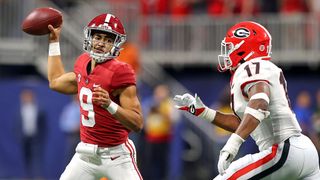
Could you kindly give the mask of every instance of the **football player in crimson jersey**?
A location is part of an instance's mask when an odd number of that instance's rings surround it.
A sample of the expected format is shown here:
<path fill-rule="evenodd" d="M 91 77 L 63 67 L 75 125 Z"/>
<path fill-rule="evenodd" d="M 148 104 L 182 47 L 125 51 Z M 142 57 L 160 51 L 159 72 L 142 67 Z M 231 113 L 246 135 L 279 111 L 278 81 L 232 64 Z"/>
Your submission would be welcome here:
<path fill-rule="evenodd" d="M 232 180 L 239 179 L 307 179 L 313 180 L 320 179 L 318 156 L 316 149 L 310 139 L 301 133 L 301 129 L 294 113 L 291 109 L 289 100 L 287 94 L 287 85 L 282 70 L 271 62 L 271 36 L 267 30 L 260 24 L 249 21 L 245 21 L 237 24 L 230 28 L 221 44 L 221 54 L 218 58 L 220 71 L 230 71 L 232 75 L 230 83 L 231 89 L 231 104 L 234 114 L 224 114 L 209 108 L 205 106 L 197 95 L 193 96 L 189 94 L 180 95 L 176 95 L 174 99 L 177 104 L 177 108 L 187 111 L 199 117 L 227 130 L 233 132 L 226 144 L 221 150 L 218 165 L 219 175 L 214 179 L 228 179 Z M 254 139 L 259 148 L 260 152 L 255 154 L 249 154 L 233 162 L 233 158 L 236 156 L 241 145 L 249 135 Z"/>
<path fill-rule="evenodd" d="M 136 152 L 135 147 L 132 141 L 128 139 L 128 132 L 133 131 L 138 132 L 142 129 L 143 123 L 141 108 L 140 103 L 137 97 L 135 74 L 131 67 L 127 64 L 117 60 L 121 46 L 126 40 L 126 34 L 123 26 L 119 19 L 111 14 L 101 14 L 93 19 L 85 29 L 84 34 L 85 35 L 84 46 L 85 53 L 81 54 L 77 59 L 74 66 L 74 71 L 66 73 L 62 64 L 59 45 L 59 39 L 61 27 L 54 28 L 50 24 L 48 27 L 51 32 L 49 36 L 48 77 L 50 88 L 61 93 L 68 94 L 77 94 L 80 102 L 81 121 L 80 134 L 81 141 L 77 146 L 75 154 L 59 179 L 73 180 L 77 179 L 92 180 L 106 177 L 111 180 L 135 180 L 142 179 L 136 163 Z"/>

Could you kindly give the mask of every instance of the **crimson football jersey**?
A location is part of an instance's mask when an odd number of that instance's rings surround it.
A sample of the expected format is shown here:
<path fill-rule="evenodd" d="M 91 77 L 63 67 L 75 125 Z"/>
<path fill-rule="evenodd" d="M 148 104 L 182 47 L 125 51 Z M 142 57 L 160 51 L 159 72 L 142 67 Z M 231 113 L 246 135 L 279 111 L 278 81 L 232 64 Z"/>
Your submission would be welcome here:
<path fill-rule="evenodd" d="M 80 131 L 80 137 L 82 142 L 93 144 L 96 144 L 101 147 L 108 147 L 118 145 L 124 143 L 127 139 L 130 130 L 125 127 L 106 110 L 100 106 L 92 103 L 92 99 L 93 89 L 100 86 L 102 88 L 108 91 L 111 100 L 118 104 L 119 104 L 119 97 L 112 96 L 112 92 L 117 89 L 136 84 L 135 74 L 131 67 L 127 64 L 113 59 L 97 65 L 89 75 L 87 72 L 87 65 L 92 62 L 88 53 L 84 53 L 77 58 L 74 68 L 76 74 L 78 86 L 78 95 L 80 103 L 81 120 Z"/>

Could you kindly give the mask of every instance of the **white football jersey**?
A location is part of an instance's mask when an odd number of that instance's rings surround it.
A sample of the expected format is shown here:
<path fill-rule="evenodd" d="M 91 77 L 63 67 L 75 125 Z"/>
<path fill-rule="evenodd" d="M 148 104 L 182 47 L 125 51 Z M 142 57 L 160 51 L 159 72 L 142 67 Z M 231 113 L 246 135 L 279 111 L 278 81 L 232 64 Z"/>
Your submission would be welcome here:
<path fill-rule="evenodd" d="M 269 117 L 263 120 L 251 134 L 251 136 L 259 147 L 259 151 L 264 150 L 276 143 L 280 143 L 293 135 L 297 135 L 301 133 L 301 129 L 294 113 L 291 109 L 287 93 L 287 85 L 281 69 L 269 61 L 256 58 L 240 65 L 235 72 L 231 84 L 231 95 L 232 97 L 231 106 L 237 116 L 242 119 L 249 100 L 247 96 L 248 89 L 257 82 L 263 81 L 269 84 L 270 90 L 270 101 L 268 110 L 270 113 Z"/>

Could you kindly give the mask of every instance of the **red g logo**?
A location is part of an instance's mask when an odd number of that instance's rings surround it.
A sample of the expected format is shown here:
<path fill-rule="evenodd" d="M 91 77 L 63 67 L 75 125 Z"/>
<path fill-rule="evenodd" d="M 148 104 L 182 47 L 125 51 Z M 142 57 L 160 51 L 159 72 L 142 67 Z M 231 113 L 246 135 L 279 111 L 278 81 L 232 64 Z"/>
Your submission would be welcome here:
<path fill-rule="evenodd" d="M 238 38 L 242 38 L 240 39 L 245 38 L 246 38 L 250 36 L 250 31 L 248 29 L 244 28 L 238 28 L 240 29 L 236 29 L 234 32 L 234 36 Z"/>

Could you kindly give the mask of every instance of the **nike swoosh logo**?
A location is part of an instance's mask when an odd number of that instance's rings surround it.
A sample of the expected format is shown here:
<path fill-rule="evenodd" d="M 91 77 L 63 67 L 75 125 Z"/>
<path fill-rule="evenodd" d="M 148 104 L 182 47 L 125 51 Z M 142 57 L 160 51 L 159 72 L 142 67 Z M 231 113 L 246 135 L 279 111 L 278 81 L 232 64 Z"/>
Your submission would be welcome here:
<path fill-rule="evenodd" d="M 120 155 L 118 156 L 112 157 L 110 158 L 112 161 L 120 157 Z"/>
<path fill-rule="evenodd" d="M 93 86 L 94 88 L 99 87 L 101 86 L 98 84 L 93 84 Z"/>

